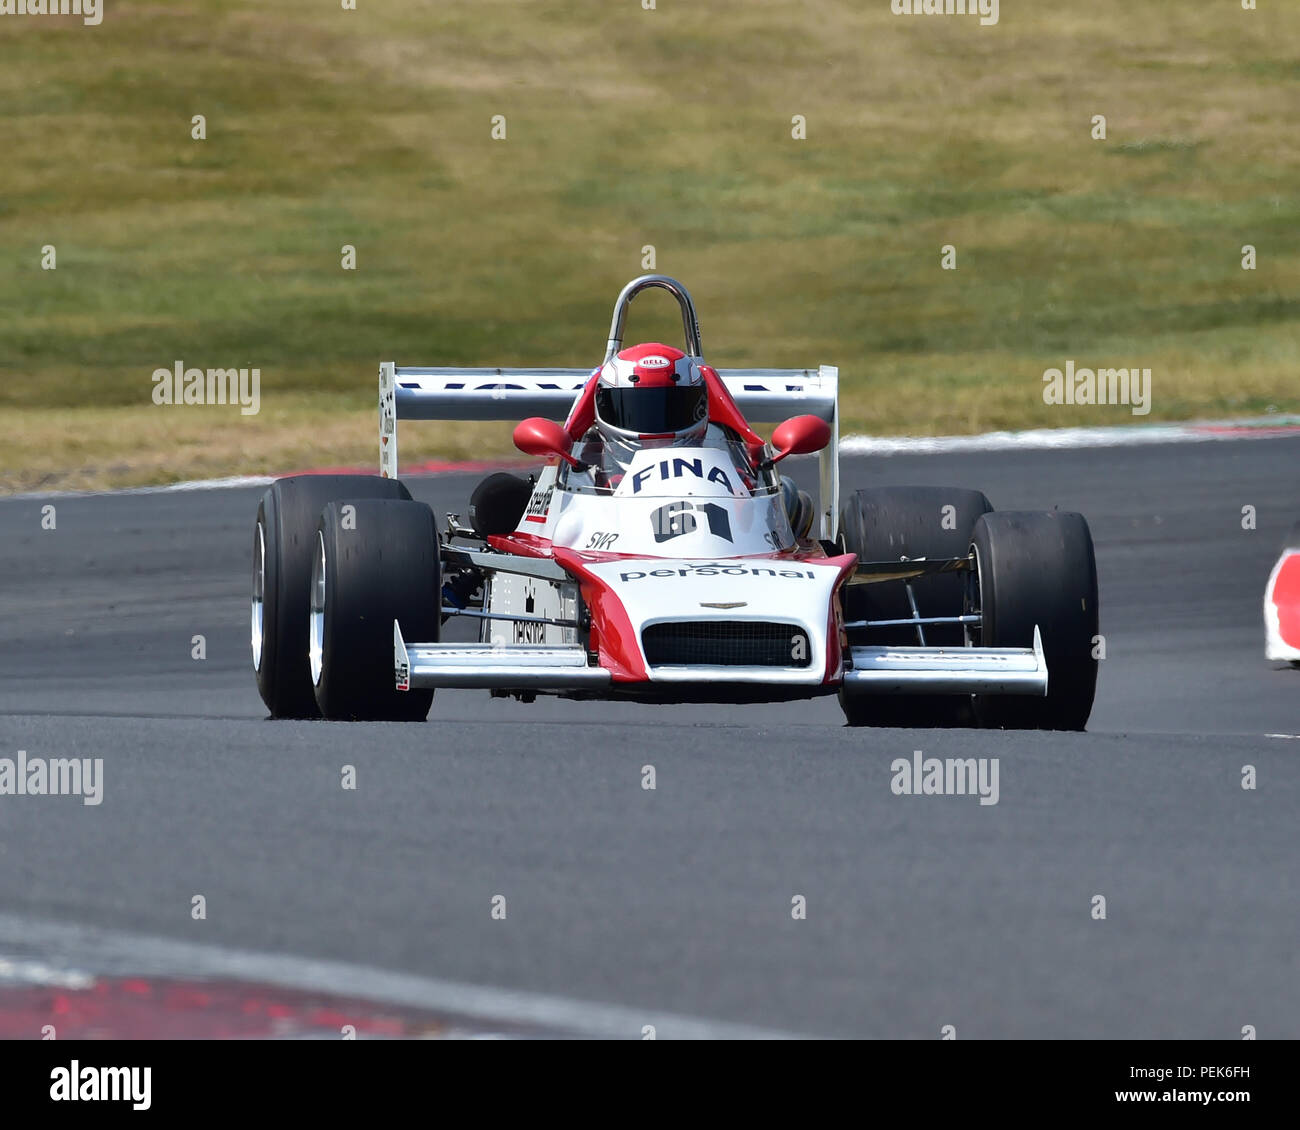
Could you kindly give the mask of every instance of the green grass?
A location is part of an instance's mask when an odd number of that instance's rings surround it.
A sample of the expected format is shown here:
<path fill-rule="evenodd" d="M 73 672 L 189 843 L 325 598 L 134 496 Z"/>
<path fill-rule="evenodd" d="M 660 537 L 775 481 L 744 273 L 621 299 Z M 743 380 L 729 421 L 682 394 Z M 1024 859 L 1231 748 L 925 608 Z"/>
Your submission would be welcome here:
<path fill-rule="evenodd" d="M 839 364 L 849 430 L 922 433 L 1134 422 L 1126 407 L 1046 407 L 1040 374 L 1065 363 L 1151 367 L 1154 420 L 1300 411 L 1300 202 L 1294 21 L 1273 5 L 1248 13 L 1232 0 L 1006 4 L 996 28 L 961 18 L 893 17 L 885 0 L 716 0 L 709 4 L 599 0 L 361 0 L 355 13 L 330 0 L 109 0 L 101 27 L 37 18 L 0 17 L 0 91 L 6 149 L 0 179 L 0 489 L 55 483 L 124 483 L 372 459 L 376 363 L 594 365 L 618 287 L 640 271 L 643 244 L 696 294 L 709 359 L 719 366 Z M 154 408 L 149 374 L 179 358 L 192 366 L 261 368 L 264 410 L 255 418 Z M 502 428 L 409 428 L 408 456 L 490 454 L 506 442 Z M 681 329 L 668 299 L 654 295 L 634 309 L 629 337 L 675 341 Z M 359 271 L 340 270 L 341 245 L 356 245 Z M 942 245 L 958 247 L 958 271 L 939 270 Z M 1258 247 L 1259 270 L 1240 270 L 1242 244 Z M 1092 114 L 1108 116 L 1108 141 L 1090 139 Z M 40 270 L 42 245 L 57 246 L 58 271 Z M 191 115 L 206 115 L 208 140 L 190 140 Z M 490 140 L 492 115 L 506 115 L 509 140 Z M 790 139 L 792 115 L 807 116 L 808 141 Z"/>

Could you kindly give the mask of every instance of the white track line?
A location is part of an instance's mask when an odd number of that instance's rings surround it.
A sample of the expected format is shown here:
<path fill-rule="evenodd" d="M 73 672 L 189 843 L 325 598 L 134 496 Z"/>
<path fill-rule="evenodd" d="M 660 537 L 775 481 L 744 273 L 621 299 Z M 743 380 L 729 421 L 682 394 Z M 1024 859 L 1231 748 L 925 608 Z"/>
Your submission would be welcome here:
<path fill-rule="evenodd" d="M 0 985 L 33 985 L 80 990 L 90 989 L 95 983 L 94 977 L 80 970 L 73 970 L 32 960 L 13 960 L 0 955 Z"/>
<path fill-rule="evenodd" d="M 521 1026 L 569 1036 L 641 1040 L 643 1025 L 653 1025 L 659 1039 L 798 1039 L 789 1033 L 656 1011 L 448 981 L 347 963 L 224 948 L 212 944 L 169 939 L 30 919 L 0 912 L 0 967 L 16 977 L 41 969 L 67 983 L 76 978 L 107 976 L 141 976 L 240 981 L 422 1009 L 491 1030 Z"/>
<path fill-rule="evenodd" d="M 0 501 L 11 500 L 24 500 L 28 501 L 55 498 L 63 499 L 107 495 L 123 496 L 167 494 L 171 493 L 270 486 L 279 476 L 232 476 L 207 480 L 193 480 L 166 485 L 102 490 L 76 489 L 61 491 L 57 490 L 19 493 L 0 497 Z"/>
<path fill-rule="evenodd" d="M 1294 434 L 1300 437 L 1300 419 L 1286 418 L 1085 428 L 1039 429 L 937 437 L 883 437 L 856 435 L 844 437 L 840 445 L 841 453 L 849 455 L 878 455 L 976 452 L 1010 450 L 1056 450 L 1124 446 L 1137 446 L 1273 438 Z"/>

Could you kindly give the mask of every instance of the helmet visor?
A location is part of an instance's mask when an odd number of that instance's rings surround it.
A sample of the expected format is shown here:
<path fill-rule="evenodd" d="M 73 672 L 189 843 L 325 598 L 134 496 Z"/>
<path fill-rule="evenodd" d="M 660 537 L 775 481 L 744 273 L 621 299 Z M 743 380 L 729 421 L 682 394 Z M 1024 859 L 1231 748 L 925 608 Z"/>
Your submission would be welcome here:
<path fill-rule="evenodd" d="M 684 431 L 706 416 L 706 389 L 701 385 L 683 387 L 649 388 L 599 388 L 596 393 L 595 406 L 598 418 L 613 427 L 643 435 L 659 435 Z"/>

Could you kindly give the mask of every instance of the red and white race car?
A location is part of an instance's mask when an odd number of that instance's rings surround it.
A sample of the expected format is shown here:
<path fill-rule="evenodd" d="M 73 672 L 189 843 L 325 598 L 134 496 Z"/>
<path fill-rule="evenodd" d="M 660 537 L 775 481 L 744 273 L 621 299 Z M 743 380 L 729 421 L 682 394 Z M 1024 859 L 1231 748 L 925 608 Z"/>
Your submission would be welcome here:
<path fill-rule="evenodd" d="M 1266 659 L 1287 662 L 1300 667 L 1300 523 L 1296 523 L 1286 538 L 1279 557 L 1268 578 L 1264 599 L 1264 617 L 1266 640 Z"/>
<path fill-rule="evenodd" d="M 837 694 L 850 724 L 1002 726 L 1083 729 L 1092 707 L 1097 670 L 1097 579 L 1091 536 L 1082 515 L 1062 512 L 996 512 L 981 492 L 964 488 L 878 487 L 857 491 L 839 505 L 837 369 L 716 371 L 704 362 L 694 303 L 680 282 L 647 275 L 628 284 L 617 300 L 603 364 L 595 370 L 404 368 L 386 362 L 380 369 L 381 476 L 300 476 L 275 482 L 260 503 L 254 537 L 252 646 L 259 691 L 274 717 L 423 720 L 437 688 L 479 688 L 530 702 L 537 694 L 668 702 L 790 700 Z M 512 420 L 516 445 L 546 461 L 535 476 L 492 474 L 472 493 L 465 521 L 448 514 L 443 528 L 398 479 L 398 420 Z M 656 343 L 622 348 L 630 301 L 647 288 L 662 288 L 678 299 L 685 333 L 684 350 Z M 785 474 L 788 457 L 820 452 L 817 501 Z M 441 628 L 450 617 L 468 617 L 479 624 L 477 643 L 443 642 Z M 749 421 L 783 421 L 766 444 Z"/>

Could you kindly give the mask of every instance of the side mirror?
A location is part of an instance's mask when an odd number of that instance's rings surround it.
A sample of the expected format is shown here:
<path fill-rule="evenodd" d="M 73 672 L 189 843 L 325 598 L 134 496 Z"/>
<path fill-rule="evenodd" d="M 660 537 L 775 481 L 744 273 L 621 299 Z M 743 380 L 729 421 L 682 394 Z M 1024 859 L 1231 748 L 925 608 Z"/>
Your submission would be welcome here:
<path fill-rule="evenodd" d="M 803 415 L 786 420 L 773 432 L 772 445 L 777 451 L 770 461 L 773 465 L 790 455 L 810 454 L 822 450 L 830 443 L 831 435 L 830 425 L 815 415 Z"/>
<path fill-rule="evenodd" d="M 514 446 L 526 454 L 543 457 L 558 456 L 576 468 L 580 464 L 569 453 L 571 445 L 571 439 L 561 426 L 552 420 L 540 417 L 533 417 L 520 422 L 513 431 Z"/>

